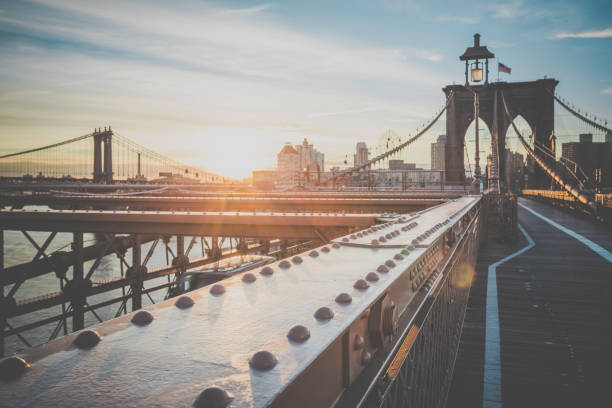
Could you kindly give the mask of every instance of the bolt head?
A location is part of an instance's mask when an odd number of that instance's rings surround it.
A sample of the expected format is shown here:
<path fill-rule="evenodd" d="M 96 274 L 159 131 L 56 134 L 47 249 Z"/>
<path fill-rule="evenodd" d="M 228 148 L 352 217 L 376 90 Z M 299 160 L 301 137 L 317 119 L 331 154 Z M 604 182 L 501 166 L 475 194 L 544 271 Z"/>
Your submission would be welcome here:
<path fill-rule="evenodd" d="M 242 276 L 242 281 L 245 282 L 249 283 L 253 282 L 257 279 L 254 273 L 248 272 Z"/>
<path fill-rule="evenodd" d="M 352 297 L 347 293 L 340 293 L 340 294 L 336 296 L 335 301 L 340 304 L 347 304 L 352 302 Z"/>
<path fill-rule="evenodd" d="M 30 367 L 30 364 L 26 362 L 23 358 L 16 356 L 12 356 L 4 359 L 0 361 L 0 380 L 8 382 L 9 381 L 13 381 L 17 379 L 23 375 L 26 369 Z"/>
<path fill-rule="evenodd" d="M 262 350 L 257 352 L 253 355 L 249 361 L 251 367 L 256 370 L 263 371 L 268 371 L 275 367 L 278 361 L 276 357 L 270 352 L 265 350 Z"/>
<path fill-rule="evenodd" d="M 224 286 L 221 284 L 216 284 L 211 287 L 210 292 L 213 295 L 220 295 L 224 294 L 226 290 Z"/>
<path fill-rule="evenodd" d="M 354 288 L 360 290 L 365 290 L 369 288 L 369 284 L 364 279 L 360 279 L 356 281 L 354 285 Z"/>
<path fill-rule="evenodd" d="M 131 320 L 132 323 L 138 326 L 145 326 L 149 324 L 154 320 L 154 316 L 149 312 L 146 310 L 141 310 L 136 313 L 133 316 Z"/>
<path fill-rule="evenodd" d="M 190 296 L 184 295 L 180 297 L 179 297 L 175 303 L 175 306 L 179 308 L 180 309 L 185 309 L 189 308 L 193 306 L 195 302 L 194 301 Z"/>
<path fill-rule="evenodd" d="M 290 268 L 291 264 L 287 260 L 283 260 L 279 263 L 279 267 L 283 269 L 287 269 Z M 263 273 L 263 268 L 262 271 Z"/>
<path fill-rule="evenodd" d="M 372 358 L 372 357 L 371 353 L 366 350 L 365 349 L 362 353 L 361 361 L 362 365 L 366 365 L 369 364 Z"/>
<path fill-rule="evenodd" d="M 376 270 L 378 271 L 376 272 L 382 273 L 386 273 L 390 270 L 384 265 L 379 265 Z"/>
<path fill-rule="evenodd" d="M 225 391 L 219 388 L 215 387 L 211 387 L 206 389 L 200 393 L 196 400 L 195 399 L 194 406 L 197 408 L 224 408 L 232 401 L 233 397 Z"/>
<path fill-rule="evenodd" d="M 315 312 L 314 317 L 319 320 L 329 320 L 333 318 L 334 314 L 332 310 L 328 307 L 325 307 L 325 306 L 320 308 Z"/>
<path fill-rule="evenodd" d="M 374 272 L 371 272 L 366 275 L 366 280 L 372 282 L 378 281 L 380 279 L 378 274 Z"/>
<path fill-rule="evenodd" d="M 396 254 L 394 257 L 394 259 L 400 261 L 404 259 L 404 257 L 400 254 Z"/>
<path fill-rule="evenodd" d="M 365 341 L 363 336 L 359 334 L 357 334 L 354 336 L 353 345 L 354 350 L 359 350 L 363 349 L 365 345 Z"/>
<path fill-rule="evenodd" d="M 341 247 L 340 244 L 336 243 L 333 243 L 332 246 L 334 249 L 339 249 Z"/>
<path fill-rule="evenodd" d="M 303 260 L 299 255 L 298 257 L 297 255 L 292 258 L 292 262 L 295 264 L 300 264 L 304 261 Z"/>
<path fill-rule="evenodd" d="M 81 349 L 87 349 L 91 348 L 97 344 L 102 338 L 100 334 L 95 330 L 83 330 L 79 334 L 73 342 L 75 346 Z"/>
<path fill-rule="evenodd" d="M 315 258 L 319 256 L 319 253 L 315 250 L 314 250 L 310 252 L 309 255 L 311 257 Z"/>
<path fill-rule="evenodd" d="M 392 260 L 387 260 L 385 263 L 386 266 L 390 268 L 392 268 L 396 266 L 395 262 Z"/>
<path fill-rule="evenodd" d="M 325 253 L 331 252 L 330 251 L 329 247 L 325 246 L 321 248 L 321 251 Z"/>
<path fill-rule="evenodd" d="M 296 342 L 300 342 L 300 343 L 305 341 L 310 337 L 310 333 L 307 327 L 306 327 L 302 325 L 297 325 L 292 327 L 288 333 L 287 337 L 292 341 Z"/>

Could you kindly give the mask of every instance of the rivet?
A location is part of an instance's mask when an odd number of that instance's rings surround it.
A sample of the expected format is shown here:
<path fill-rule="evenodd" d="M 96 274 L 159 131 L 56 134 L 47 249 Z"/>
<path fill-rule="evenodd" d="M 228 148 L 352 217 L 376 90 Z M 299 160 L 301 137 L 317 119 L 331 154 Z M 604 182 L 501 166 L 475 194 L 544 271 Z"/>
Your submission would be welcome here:
<path fill-rule="evenodd" d="M 336 296 L 335 301 L 340 304 L 347 304 L 352 302 L 352 297 L 347 293 L 340 293 L 340 294 Z"/>
<path fill-rule="evenodd" d="M 220 295 L 226 292 L 225 287 L 221 284 L 216 284 L 212 286 L 210 290 L 210 293 L 214 295 Z"/>
<path fill-rule="evenodd" d="M 211 387 L 206 389 L 200 393 L 196 400 L 195 399 L 194 406 L 197 408 L 224 408 L 233 400 L 232 396 L 225 391 L 219 388 L 215 387 Z"/>
<path fill-rule="evenodd" d="M 20 377 L 24 373 L 26 369 L 30 367 L 30 364 L 26 362 L 23 358 L 16 356 L 11 356 L 0 361 L 0 380 L 5 381 L 11 381 L 15 380 Z"/>
<path fill-rule="evenodd" d="M 262 350 L 255 353 L 252 357 L 249 362 L 250 366 L 255 369 L 261 371 L 267 371 L 273 368 L 277 363 L 277 359 L 273 354 L 266 350 Z"/>
<path fill-rule="evenodd" d="M 325 307 L 318 308 L 314 315 L 315 318 L 321 320 L 328 320 L 333 318 L 334 314 L 332 310 L 328 307 L 323 306 Z"/>
<path fill-rule="evenodd" d="M 257 279 L 256 278 L 255 274 L 248 272 L 242 276 L 242 281 L 248 283 L 253 282 Z"/>
<path fill-rule="evenodd" d="M 321 248 L 321 251 L 325 253 L 331 252 L 330 251 L 329 247 L 325 246 Z"/>
<path fill-rule="evenodd" d="M 381 273 L 385 273 L 389 271 L 389 269 L 384 265 L 379 265 L 377 269 L 376 270 Z"/>
<path fill-rule="evenodd" d="M 295 264 L 301 264 L 303 261 L 301 257 L 296 255 L 292 258 L 292 262 Z"/>
<path fill-rule="evenodd" d="M 379 276 L 375 272 L 371 272 L 366 275 L 366 280 L 371 281 L 369 282 L 374 282 L 379 280 Z"/>
<path fill-rule="evenodd" d="M 349 239 L 348 238 L 344 238 L 343 237 L 342 242 L 349 242 Z"/>
<path fill-rule="evenodd" d="M 372 357 L 371 353 L 366 350 L 365 349 L 362 353 L 361 361 L 362 365 L 366 365 L 371 361 Z"/>
<path fill-rule="evenodd" d="M 398 254 L 397 253 L 394 257 L 394 259 L 400 261 L 404 259 L 404 257 L 402 255 Z"/>
<path fill-rule="evenodd" d="M 85 330 L 79 333 L 79 334 L 73 342 L 75 346 L 81 349 L 86 349 L 90 348 L 94 346 L 101 340 L 101 336 L 97 331 L 93 330 Z"/>
<path fill-rule="evenodd" d="M 175 303 L 176 304 L 174 305 L 180 309 L 186 309 L 191 307 L 194 305 L 194 301 L 190 296 L 184 295 L 180 297 L 179 297 Z"/>
<path fill-rule="evenodd" d="M 154 316 L 149 312 L 145 310 L 140 310 L 132 317 L 131 322 L 138 326 L 143 326 L 147 325 L 153 321 L 154 320 Z"/>
<path fill-rule="evenodd" d="M 288 333 L 287 337 L 291 340 L 295 342 L 303 342 L 309 338 L 310 337 L 310 333 L 308 329 L 304 326 L 300 325 L 297 325 L 292 327 Z"/>
<path fill-rule="evenodd" d="M 419 241 L 415 239 L 414 239 L 410 242 L 414 245 L 418 245 Z"/>
<path fill-rule="evenodd" d="M 363 279 L 360 279 L 355 282 L 354 287 L 355 289 L 364 290 L 369 288 L 369 284 Z"/>
<path fill-rule="evenodd" d="M 356 239 L 358 237 L 354 234 L 353 234 L 349 237 L 352 239 Z"/>
<path fill-rule="evenodd" d="M 373 239 L 371 242 L 371 245 L 378 245 L 379 243 L 377 239 Z"/>
<path fill-rule="evenodd" d="M 333 245 L 332 243 L 332 247 L 335 249 L 339 249 L 341 247 L 338 243 L 334 243 Z"/>
<path fill-rule="evenodd" d="M 360 232 L 356 234 L 357 236 L 357 237 L 361 238 L 363 235 L 364 234 Z"/>
<path fill-rule="evenodd" d="M 284 260 L 280 262 L 279 265 L 280 268 L 285 269 L 290 268 L 291 264 L 286 260 Z M 263 273 L 263 270 L 262 271 Z"/>
<path fill-rule="evenodd" d="M 319 255 L 317 251 L 315 250 L 314 250 L 310 252 L 309 255 L 310 256 L 314 258 L 318 257 Z"/>
<path fill-rule="evenodd" d="M 365 342 L 364 337 L 359 334 L 357 334 L 354 336 L 354 340 L 353 345 L 354 350 L 358 350 L 363 349 L 364 345 L 365 347 Z"/>
<path fill-rule="evenodd" d="M 390 239 L 394 236 L 390 233 L 389 233 L 385 235 L 385 238 Z"/>
<path fill-rule="evenodd" d="M 379 242 L 383 242 L 382 243 L 386 242 L 386 240 L 384 236 L 380 236 L 379 238 Z"/>
<path fill-rule="evenodd" d="M 392 268 L 396 266 L 395 262 L 394 262 L 391 260 L 387 260 L 385 263 L 386 266 L 390 268 Z"/>

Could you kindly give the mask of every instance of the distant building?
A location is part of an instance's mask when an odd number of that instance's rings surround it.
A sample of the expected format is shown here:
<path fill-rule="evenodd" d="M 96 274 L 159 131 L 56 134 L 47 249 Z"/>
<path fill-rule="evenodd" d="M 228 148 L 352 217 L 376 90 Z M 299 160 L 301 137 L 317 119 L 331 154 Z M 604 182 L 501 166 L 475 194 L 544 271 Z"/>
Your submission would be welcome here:
<path fill-rule="evenodd" d="M 389 160 L 389 170 L 416 170 L 416 164 L 414 163 L 406 163 L 402 160 L 392 159 L 394 160 Z"/>
<path fill-rule="evenodd" d="M 445 155 L 446 135 L 440 135 L 437 139 L 437 141 L 431 144 L 431 170 L 445 170 Z"/>
<path fill-rule="evenodd" d="M 506 151 L 506 181 L 508 190 L 514 193 L 518 194 L 521 190 L 525 188 L 525 168 L 524 155 L 507 150 Z"/>
<path fill-rule="evenodd" d="M 595 185 L 607 187 L 612 185 L 612 150 L 609 142 L 592 142 L 592 134 L 588 133 L 579 135 L 579 142 L 570 142 L 562 144 L 562 156 L 578 165 Z"/>
<path fill-rule="evenodd" d="M 362 142 L 358 142 L 356 145 L 356 152 L 354 156 L 354 166 L 356 167 L 364 164 L 368 162 L 369 160 L 369 154 L 368 149 L 366 143 Z"/>
<path fill-rule="evenodd" d="M 300 171 L 300 157 L 297 150 L 291 145 L 288 141 L 277 155 L 277 170 L 283 172 L 296 172 Z"/>
<path fill-rule="evenodd" d="M 309 144 L 305 137 L 302 144 L 294 146 L 298 154 L 299 165 L 301 170 L 305 170 L 309 172 L 324 172 L 324 154 L 313 148 L 313 144 Z"/>
<path fill-rule="evenodd" d="M 608 132 L 605 137 L 605 142 L 609 143 L 610 145 L 611 150 L 612 148 L 612 132 Z"/>

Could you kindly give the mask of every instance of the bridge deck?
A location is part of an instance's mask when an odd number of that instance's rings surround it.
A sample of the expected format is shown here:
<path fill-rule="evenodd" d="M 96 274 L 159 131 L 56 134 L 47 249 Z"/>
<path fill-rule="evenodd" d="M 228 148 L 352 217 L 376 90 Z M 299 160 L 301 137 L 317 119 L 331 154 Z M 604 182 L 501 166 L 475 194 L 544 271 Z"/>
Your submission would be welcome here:
<path fill-rule="evenodd" d="M 453 382 L 448 401 L 447 407 L 481 406 L 492 407 L 568 406 L 601 406 L 602 402 L 608 400 L 608 374 L 612 359 L 610 347 L 612 343 L 612 264 L 609 257 L 612 250 L 612 232 L 609 228 L 592 220 L 539 203 L 523 199 L 519 201 L 519 223 L 534 242 L 534 247 L 497 267 L 497 290 L 499 313 L 492 316 L 491 305 L 497 303 L 491 298 L 487 304 L 487 288 L 491 297 L 488 269 L 490 265 L 528 245 L 527 238 L 523 234 L 514 249 L 491 242 L 481 248 L 462 336 Z M 598 254 L 581 242 L 530 212 L 525 206 L 601 246 L 603 256 Z M 499 327 L 498 341 L 489 333 L 488 344 L 485 340 L 487 331 L 495 328 L 495 318 Z M 489 353 L 499 347 L 500 364 L 496 365 Z"/>

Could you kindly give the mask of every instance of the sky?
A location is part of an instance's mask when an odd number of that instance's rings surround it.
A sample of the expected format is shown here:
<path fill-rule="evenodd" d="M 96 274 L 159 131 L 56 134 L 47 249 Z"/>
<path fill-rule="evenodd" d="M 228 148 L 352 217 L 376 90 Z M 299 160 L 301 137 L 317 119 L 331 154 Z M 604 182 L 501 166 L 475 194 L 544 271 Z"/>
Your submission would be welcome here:
<path fill-rule="evenodd" d="M 506 81 L 531 81 L 546 76 L 560 80 L 557 91 L 582 109 L 612 121 L 612 9 L 608 1 L 409 1 L 398 0 L 225 2 L 144 0 L 138 1 L 0 0 L 0 152 L 9 152 L 40 146 L 91 132 L 96 127 L 111 125 L 116 132 L 164 155 L 232 177 L 247 177 L 253 169 L 273 168 L 284 142 L 300 143 L 305 137 L 326 155 L 326 168 L 350 160 L 358 140 L 375 146 L 384 130 L 391 129 L 405 138 L 444 105 L 443 86 L 463 81 L 464 67 L 458 58 L 473 41 L 473 33 L 481 33 L 481 40 L 513 73 L 499 75 Z M 429 163 L 429 143 L 445 130 L 442 124 L 409 152 L 407 159 L 419 163 Z"/>

